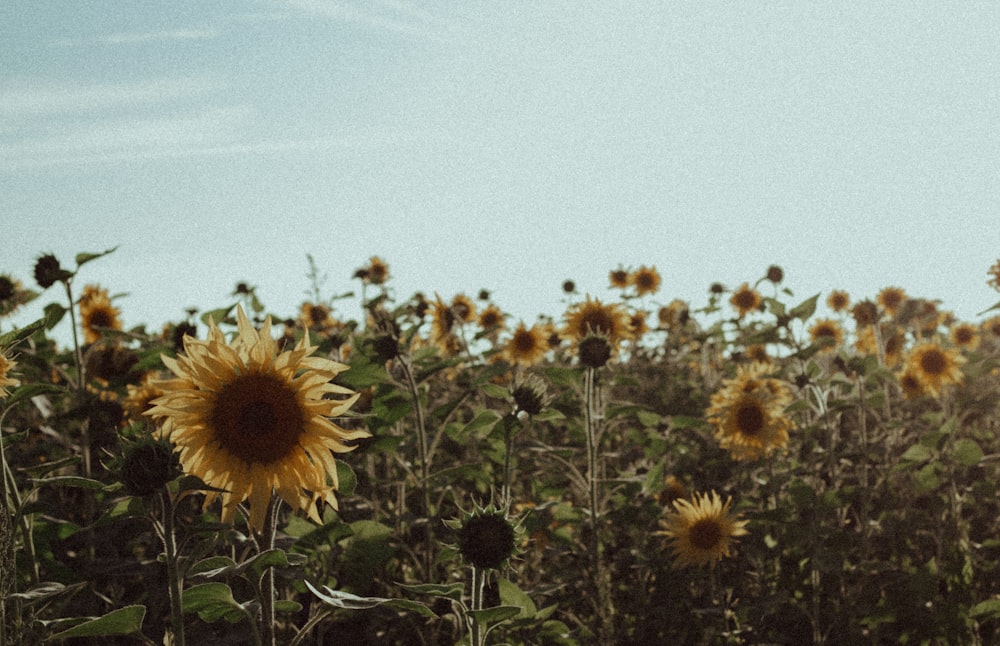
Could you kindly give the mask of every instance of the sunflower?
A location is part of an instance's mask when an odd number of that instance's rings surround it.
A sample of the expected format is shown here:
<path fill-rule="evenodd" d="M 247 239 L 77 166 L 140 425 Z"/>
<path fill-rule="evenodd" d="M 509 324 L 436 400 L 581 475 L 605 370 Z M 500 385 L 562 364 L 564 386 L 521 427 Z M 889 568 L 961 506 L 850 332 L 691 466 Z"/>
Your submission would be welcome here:
<path fill-rule="evenodd" d="M 453 329 L 459 322 L 452 308 L 444 302 L 437 296 L 433 305 L 430 337 L 432 342 L 444 351 L 449 352 L 459 344 Z"/>
<path fill-rule="evenodd" d="M 1000 315 L 986 320 L 982 324 L 982 328 L 984 332 L 990 334 L 995 339 L 1000 339 Z"/>
<path fill-rule="evenodd" d="M 925 394 L 925 389 L 920 379 L 913 370 L 908 369 L 899 374 L 898 379 L 904 395 L 905 399 L 917 399 Z"/>
<path fill-rule="evenodd" d="M 475 306 L 470 298 L 463 294 L 458 294 L 453 299 L 451 305 L 451 309 L 454 315 L 460 323 L 469 323 L 475 319 L 477 311 Z"/>
<path fill-rule="evenodd" d="M 333 452 L 347 452 L 354 448 L 347 442 L 369 436 L 365 430 L 345 430 L 326 418 L 344 414 L 359 397 L 355 392 L 330 382 L 348 366 L 320 357 L 310 357 L 317 347 L 309 344 L 308 331 L 291 351 L 279 352 L 271 333 L 271 321 L 268 317 L 259 333 L 238 308 L 238 336 L 230 346 L 213 321 L 206 341 L 185 337 L 185 353 L 176 359 L 162 355 L 163 362 L 177 378 L 155 382 L 165 392 L 145 414 L 161 421 L 160 435 L 169 438 L 177 447 L 184 471 L 225 492 L 208 491 L 205 506 L 221 496 L 223 522 L 232 522 L 238 504 L 249 498 L 251 527 L 261 530 L 274 491 L 295 510 L 305 510 L 311 519 L 319 523 L 318 507 L 325 502 L 336 508 L 337 470 Z M 327 395 L 344 395 L 343 399 L 328 399 Z"/>
<path fill-rule="evenodd" d="M 578 343 L 591 334 L 598 334 L 606 337 L 608 342 L 615 348 L 620 341 L 631 338 L 629 318 L 618 304 L 603 304 L 599 299 L 591 299 L 588 294 L 584 302 L 572 305 L 566 313 L 565 318 L 564 336 L 573 342 Z"/>
<path fill-rule="evenodd" d="M 369 260 L 369 265 L 365 268 L 367 273 L 367 281 L 372 284 L 379 285 L 384 284 L 389 278 L 389 266 L 377 256 L 372 256 Z"/>
<path fill-rule="evenodd" d="M 647 312 L 640 310 L 635 310 L 629 317 L 630 334 L 632 338 L 639 339 L 649 331 L 649 327 L 646 321 L 648 315 Z"/>
<path fill-rule="evenodd" d="M 654 266 L 649 267 L 641 266 L 637 270 L 629 275 L 627 279 L 628 283 L 635 287 L 637 295 L 641 296 L 655 293 L 659 289 L 661 281 L 661 277 Z"/>
<path fill-rule="evenodd" d="M 16 362 L 8 358 L 0 351 L 0 398 L 5 398 L 10 394 L 7 388 L 8 386 L 15 387 L 20 385 L 20 381 L 10 376 L 10 374 L 17 364 Z"/>
<path fill-rule="evenodd" d="M 20 306 L 30 301 L 33 295 L 24 289 L 20 281 L 6 274 L 0 274 L 0 318 L 14 313 Z"/>
<path fill-rule="evenodd" d="M 630 274 L 630 271 L 620 266 L 618 268 L 609 272 L 609 279 L 610 287 L 615 288 L 624 289 L 628 287 Z"/>
<path fill-rule="evenodd" d="M 332 315 L 330 307 L 323 304 L 318 304 L 310 302 L 303 302 L 300 307 L 300 311 L 298 320 L 303 329 L 315 331 L 322 331 L 336 326 L 336 322 Z"/>
<path fill-rule="evenodd" d="M 668 514 L 660 523 L 664 530 L 658 533 L 668 538 L 674 557 L 674 568 L 692 565 L 714 565 L 723 558 L 730 555 L 731 545 L 737 538 L 749 534 L 745 527 L 749 522 L 729 513 L 731 497 L 724 502 L 714 490 L 707 494 L 695 494 L 690 500 L 682 499 L 674 500 L 673 505 L 676 511 Z"/>
<path fill-rule="evenodd" d="M 990 268 L 988 271 L 988 277 L 987 284 L 1000 292 L 1000 258 Z"/>
<path fill-rule="evenodd" d="M 127 395 L 123 402 L 123 406 L 126 417 L 130 422 L 137 422 L 143 419 L 144 413 L 152 407 L 151 402 L 164 394 L 163 390 L 154 384 L 154 379 L 148 374 L 139 385 L 126 384 Z"/>
<path fill-rule="evenodd" d="M 537 324 L 529 328 L 521 321 L 512 336 L 503 347 L 502 353 L 505 360 L 512 365 L 530 366 L 538 364 L 549 349 L 544 328 Z"/>
<path fill-rule="evenodd" d="M 846 291 L 838 290 L 834 290 L 829 293 L 826 303 L 833 312 L 841 312 L 847 309 L 850 303 L 850 297 Z"/>
<path fill-rule="evenodd" d="M 821 346 L 823 351 L 832 351 L 842 344 L 843 338 L 843 331 L 839 323 L 830 319 L 820 319 L 813 324 L 809 329 L 810 336 L 813 343 Z"/>
<path fill-rule="evenodd" d="M 661 327 L 668 329 L 675 329 L 684 326 L 690 318 L 689 307 L 685 301 L 679 299 L 675 299 L 665 306 L 660 308 L 658 312 L 658 319 Z"/>
<path fill-rule="evenodd" d="M 894 287 L 887 287 L 880 291 L 877 297 L 877 302 L 883 307 L 885 311 L 891 315 L 895 315 L 899 308 L 906 299 L 906 293 L 902 288 Z"/>
<path fill-rule="evenodd" d="M 81 318 L 81 324 L 84 334 L 86 343 L 93 343 L 101 338 L 101 329 L 122 330 L 122 325 L 119 317 L 120 311 L 113 306 L 106 290 L 94 285 L 86 285 L 79 302 Z"/>
<path fill-rule="evenodd" d="M 743 318 L 748 313 L 759 308 L 762 302 L 760 294 L 754 289 L 750 287 L 748 283 L 745 283 L 732 293 L 729 301 L 732 306 L 737 309 L 739 318 Z"/>
<path fill-rule="evenodd" d="M 943 348 L 935 342 L 924 342 L 913 349 L 906 361 L 906 371 L 912 372 L 919 380 L 926 391 L 936 397 L 940 397 L 942 386 L 961 383 L 963 377 L 960 367 L 966 360 L 956 350 Z"/>
<path fill-rule="evenodd" d="M 766 345 L 760 344 L 754 344 L 747 347 L 744 352 L 745 357 L 752 363 L 768 364 L 773 360 L 768 353 Z"/>
<path fill-rule="evenodd" d="M 967 323 L 957 323 L 951 327 L 949 334 L 950 340 L 957 346 L 967 350 L 974 350 L 979 346 L 980 340 L 979 332 L 975 325 Z"/>
<path fill-rule="evenodd" d="M 792 395 L 789 385 L 777 379 L 764 377 L 767 367 L 760 364 L 754 364 L 746 368 L 740 368 L 735 378 L 723 381 L 723 388 L 711 396 L 711 404 L 706 413 L 708 422 L 715 426 L 715 436 L 722 448 L 728 450 L 735 460 L 755 460 L 786 445 L 794 423 L 784 415 L 784 409 L 791 403 Z"/>
<path fill-rule="evenodd" d="M 494 304 L 490 304 L 479 314 L 478 321 L 479 326 L 485 331 L 498 330 L 505 325 L 505 317 L 502 311 Z"/>

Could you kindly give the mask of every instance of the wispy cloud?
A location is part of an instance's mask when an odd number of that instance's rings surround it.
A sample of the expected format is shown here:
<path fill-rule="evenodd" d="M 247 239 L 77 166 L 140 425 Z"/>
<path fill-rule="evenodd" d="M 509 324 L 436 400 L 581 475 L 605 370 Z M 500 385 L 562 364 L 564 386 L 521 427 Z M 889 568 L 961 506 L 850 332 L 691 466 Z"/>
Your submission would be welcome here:
<path fill-rule="evenodd" d="M 117 108 L 129 108 L 206 94 L 214 88 L 213 83 L 206 77 L 158 79 L 139 83 L 94 84 L 70 83 L 48 83 L 16 78 L 0 88 L 0 117 L 21 118 L 68 113 L 92 112 Z"/>
<path fill-rule="evenodd" d="M 357 24 L 379 30 L 388 31 L 410 37 L 434 40 L 449 40 L 448 32 L 454 27 L 451 22 L 415 4 L 402 0 L 377 0 L 368 2 L 344 0 L 285 0 L 288 6 L 309 13 L 345 22 Z"/>
<path fill-rule="evenodd" d="M 65 47 L 75 47 L 89 45 L 118 45 L 139 44 L 159 42 L 213 39 L 220 35 L 217 29 L 210 28 L 182 28 L 176 29 L 147 32 L 121 32 L 89 38 L 63 39 L 56 40 L 53 44 Z"/>

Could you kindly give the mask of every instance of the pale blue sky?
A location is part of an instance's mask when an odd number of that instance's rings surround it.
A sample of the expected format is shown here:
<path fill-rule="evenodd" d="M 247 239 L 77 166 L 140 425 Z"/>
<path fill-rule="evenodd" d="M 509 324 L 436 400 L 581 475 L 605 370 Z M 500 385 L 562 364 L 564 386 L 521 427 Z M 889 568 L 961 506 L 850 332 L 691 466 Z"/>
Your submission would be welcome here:
<path fill-rule="evenodd" d="M 780 263 L 797 298 L 842 287 L 859 299 L 893 284 L 916 296 L 936 299 L 968 321 L 998 300 L 985 275 L 1000 251 L 1000 2 L 502 2 L 269 0 L 102 2 L 8 0 L 0 5 L 0 269 L 32 285 L 31 268 L 37 255 L 51 250 L 70 264 L 73 254 L 121 245 L 115 254 L 86 266 L 77 281 L 131 294 L 118 302 L 126 326 L 178 319 L 189 305 L 208 310 L 226 304 L 237 281 L 254 283 L 271 312 L 293 315 L 308 289 L 306 253 L 329 275 L 328 295 L 358 287 L 350 275 L 373 254 L 388 261 L 399 300 L 419 290 L 444 296 L 492 289 L 496 302 L 516 318 L 562 314 L 562 280 L 572 277 L 582 291 L 608 298 L 607 272 L 618 266 L 655 265 L 664 277 L 657 303 L 680 297 L 702 306 L 713 280 L 734 288 Z M 29 308 L 14 321 L 25 323 L 38 313 Z"/>

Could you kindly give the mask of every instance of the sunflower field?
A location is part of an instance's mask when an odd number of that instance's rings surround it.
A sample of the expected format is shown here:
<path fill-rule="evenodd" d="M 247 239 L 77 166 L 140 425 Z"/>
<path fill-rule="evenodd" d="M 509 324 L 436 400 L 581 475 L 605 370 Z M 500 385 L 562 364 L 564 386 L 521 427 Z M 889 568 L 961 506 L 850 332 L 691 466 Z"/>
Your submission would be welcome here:
<path fill-rule="evenodd" d="M 711 285 L 702 304 L 664 298 L 655 266 L 612 269 L 601 298 L 564 283 L 564 310 L 532 321 L 512 321 L 489 295 L 395 295 L 388 265 L 376 256 L 353 274 L 354 293 L 325 296 L 310 257 L 310 298 L 298 312 L 271 312 L 253 286 L 237 284 L 231 300 L 157 328 L 122 329 L 120 305 L 105 286 L 87 283 L 88 266 L 109 252 L 78 254 L 71 268 L 49 253 L 37 259 L 30 288 L 12 274 L 0 274 L 0 420 L 4 510 L 0 517 L 0 644 L 481 645 L 669 644 L 1000 644 L 1000 318 L 994 305 L 976 322 L 959 321 L 938 303 L 889 286 L 869 294 L 793 295 L 779 266 L 738 286 Z M 18 329 L 5 317 L 34 299 L 48 299 L 44 318 Z M 337 315 L 342 298 L 361 305 L 359 321 Z M 989 284 L 1000 291 L 1000 261 L 986 272 Z M 73 344 L 63 348 L 50 335 L 72 329 Z"/>

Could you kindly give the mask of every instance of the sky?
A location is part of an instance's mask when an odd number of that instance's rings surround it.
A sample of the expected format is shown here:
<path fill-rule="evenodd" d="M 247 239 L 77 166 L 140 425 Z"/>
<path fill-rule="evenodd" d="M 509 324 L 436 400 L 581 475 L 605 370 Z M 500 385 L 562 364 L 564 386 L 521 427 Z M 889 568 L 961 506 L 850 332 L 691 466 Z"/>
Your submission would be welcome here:
<path fill-rule="evenodd" d="M 0 6 L 0 269 L 34 288 L 31 270 L 37 257 L 50 251 L 72 268 L 76 252 L 117 251 L 82 267 L 75 285 L 98 283 L 116 295 L 125 328 L 180 320 L 189 306 L 207 310 L 229 305 L 237 282 L 251 283 L 270 313 L 292 317 L 310 292 L 308 255 L 324 275 L 323 296 L 359 290 L 351 275 L 374 254 L 388 263 L 397 301 L 415 293 L 474 296 L 484 287 L 513 319 L 563 314 L 563 280 L 598 298 L 610 299 L 609 270 L 654 265 L 664 279 L 651 305 L 681 298 L 701 307 L 713 281 L 733 288 L 780 264 L 795 301 L 838 288 L 861 300 L 894 285 L 972 321 L 999 299 L 985 281 L 1000 253 L 1000 2 L 680 2 L 320 0 L 4 1 Z M 52 288 L 2 326 L 28 323 L 61 294 Z M 335 303 L 343 317 L 356 316 L 356 298 Z"/>

